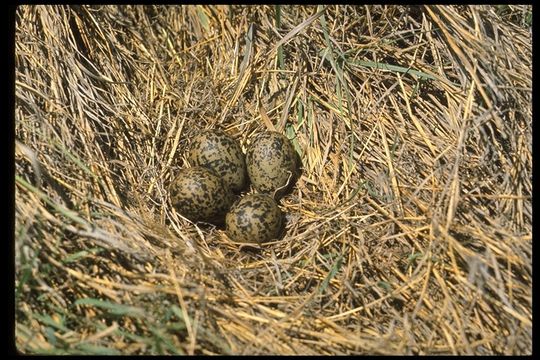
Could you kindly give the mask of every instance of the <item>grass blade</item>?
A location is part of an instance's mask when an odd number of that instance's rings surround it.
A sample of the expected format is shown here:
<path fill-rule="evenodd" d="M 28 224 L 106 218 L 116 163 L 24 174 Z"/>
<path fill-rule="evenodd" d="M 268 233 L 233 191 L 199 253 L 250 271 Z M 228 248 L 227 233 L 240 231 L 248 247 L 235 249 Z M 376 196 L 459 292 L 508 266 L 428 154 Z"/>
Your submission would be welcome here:
<path fill-rule="evenodd" d="M 120 304 L 112 303 L 108 301 L 101 300 L 93 298 L 82 298 L 75 301 L 74 305 L 85 305 L 97 307 L 108 311 L 112 314 L 117 315 L 124 315 L 132 317 L 144 317 L 145 314 L 143 309 L 137 307 Z"/>
<path fill-rule="evenodd" d="M 335 276 L 341 268 L 343 261 L 343 256 L 344 255 L 340 254 L 337 259 L 334 263 L 330 271 L 321 284 L 319 288 L 319 294 L 322 294 L 327 288 L 330 282 Z"/>
<path fill-rule="evenodd" d="M 275 5 L 275 25 L 278 30 L 281 28 L 281 6 L 279 5 Z M 278 68 L 282 70 L 284 69 L 283 47 L 282 45 L 281 45 L 280 44 L 277 50 L 278 56 Z"/>
<path fill-rule="evenodd" d="M 326 9 L 324 6 L 323 8 L 313 15 L 308 18 L 300 24 L 298 25 L 287 34 L 279 41 L 277 42 L 267 54 L 266 56 L 269 56 L 281 46 L 289 42 L 294 36 L 307 27 L 321 16 L 323 15 Z"/>

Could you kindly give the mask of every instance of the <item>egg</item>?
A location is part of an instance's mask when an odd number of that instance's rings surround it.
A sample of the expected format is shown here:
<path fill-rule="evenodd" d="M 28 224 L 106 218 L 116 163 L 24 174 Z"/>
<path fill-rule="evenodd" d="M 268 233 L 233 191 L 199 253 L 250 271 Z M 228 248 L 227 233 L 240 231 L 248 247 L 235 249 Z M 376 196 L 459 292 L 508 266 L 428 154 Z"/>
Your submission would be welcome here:
<path fill-rule="evenodd" d="M 171 184 L 169 190 L 172 206 L 183 216 L 195 222 L 201 221 L 215 223 L 223 223 L 225 215 L 234 201 L 234 196 L 231 190 L 225 186 L 223 182 L 217 174 L 213 171 L 204 167 L 192 167 L 180 170 L 173 182 Z"/>
<path fill-rule="evenodd" d="M 234 242 L 253 243 L 263 243 L 278 237 L 282 229 L 282 213 L 274 199 L 268 195 L 262 194 L 251 194 L 243 197 L 234 204 L 226 216 L 226 233 Z"/>
<path fill-rule="evenodd" d="M 269 194 L 278 198 L 284 194 L 290 187 L 298 174 L 298 168 L 297 155 L 290 140 L 285 136 L 277 132 L 265 132 L 256 137 L 251 143 L 247 150 L 246 157 L 247 172 L 253 186 L 258 192 Z"/>
<path fill-rule="evenodd" d="M 189 163 L 193 166 L 202 166 L 211 169 L 222 178 L 225 185 L 231 188 L 234 192 L 238 192 L 244 188 L 247 182 L 247 173 L 244 154 L 238 141 L 233 138 L 223 131 L 218 129 L 213 130 L 207 130 L 203 131 L 194 137 L 189 151 L 188 158 Z"/>

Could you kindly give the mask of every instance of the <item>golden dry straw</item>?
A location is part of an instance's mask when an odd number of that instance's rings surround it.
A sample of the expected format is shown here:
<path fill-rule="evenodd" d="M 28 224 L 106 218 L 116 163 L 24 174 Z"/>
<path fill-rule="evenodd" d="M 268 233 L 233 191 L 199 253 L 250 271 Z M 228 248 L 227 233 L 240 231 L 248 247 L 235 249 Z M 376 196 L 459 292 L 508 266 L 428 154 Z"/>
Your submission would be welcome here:
<path fill-rule="evenodd" d="M 27 354 L 532 354 L 532 6 L 511 5 L 489 6 L 409 6 L 395 5 L 337 6 L 200 6 L 22 6 L 16 9 L 15 60 L 15 185 L 16 347 Z M 287 220 L 284 237 L 256 248 L 246 249 L 228 239 L 222 228 L 188 222 L 173 210 L 167 189 L 178 170 L 185 167 L 190 141 L 199 130 L 219 127 L 240 141 L 244 150 L 256 134 L 273 129 L 289 136 L 303 163 L 302 174 L 291 193 L 279 202 Z"/>

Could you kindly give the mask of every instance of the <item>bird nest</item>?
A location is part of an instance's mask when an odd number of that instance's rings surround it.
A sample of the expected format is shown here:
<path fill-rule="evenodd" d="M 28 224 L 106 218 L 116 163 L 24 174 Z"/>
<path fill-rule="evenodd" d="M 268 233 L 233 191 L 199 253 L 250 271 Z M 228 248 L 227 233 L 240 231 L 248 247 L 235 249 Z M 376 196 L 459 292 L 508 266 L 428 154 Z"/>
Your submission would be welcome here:
<path fill-rule="evenodd" d="M 31 6 L 18 6 L 15 15 L 15 342 L 20 353 L 43 354 L 528 354 L 532 352 L 532 6 L 519 6 Z M 220 227 L 192 223 L 175 212 L 166 189 L 180 168 L 187 166 L 186 152 L 195 133 L 207 128 L 221 128 L 241 142 L 244 151 L 255 135 L 271 129 L 286 134 L 302 161 L 302 176 L 279 204 L 286 216 L 285 236 L 251 250 L 231 241 Z"/>

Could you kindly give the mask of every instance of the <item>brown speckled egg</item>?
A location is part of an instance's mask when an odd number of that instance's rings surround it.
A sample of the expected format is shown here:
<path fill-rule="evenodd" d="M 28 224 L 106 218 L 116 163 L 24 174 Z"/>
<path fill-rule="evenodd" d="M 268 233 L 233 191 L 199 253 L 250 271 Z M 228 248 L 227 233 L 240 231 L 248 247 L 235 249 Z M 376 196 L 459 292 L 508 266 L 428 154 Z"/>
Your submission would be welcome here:
<path fill-rule="evenodd" d="M 265 132 L 256 137 L 251 143 L 247 150 L 246 159 L 247 169 L 249 177 L 254 187 L 258 192 L 273 195 L 277 189 L 283 188 L 274 195 L 278 198 L 288 189 L 283 187 L 287 184 L 291 175 L 291 182 L 289 182 L 289 187 L 298 173 L 297 156 L 292 144 L 287 137 L 277 132 Z"/>
<path fill-rule="evenodd" d="M 193 139 L 188 156 L 188 160 L 192 166 L 203 166 L 211 169 L 222 178 L 225 185 L 231 188 L 234 192 L 238 192 L 244 188 L 246 184 L 247 176 L 245 158 L 239 143 L 237 141 L 222 130 L 217 129 L 215 130 L 206 130 L 200 133 Z"/>
<path fill-rule="evenodd" d="M 270 196 L 263 194 L 252 194 L 245 196 L 235 203 L 226 216 L 226 233 L 234 242 L 255 243 L 263 243 L 278 237 L 282 228 L 282 214 L 275 200 Z"/>
<path fill-rule="evenodd" d="M 193 221 L 203 221 L 215 223 L 222 223 L 225 215 L 234 201 L 234 196 L 230 189 L 225 186 L 222 181 L 212 170 L 202 167 L 194 167 L 181 170 L 169 188 L 172 204 L 181 215 Z"/>

